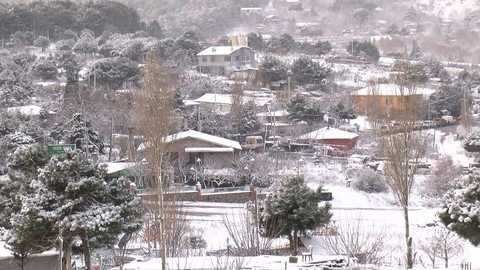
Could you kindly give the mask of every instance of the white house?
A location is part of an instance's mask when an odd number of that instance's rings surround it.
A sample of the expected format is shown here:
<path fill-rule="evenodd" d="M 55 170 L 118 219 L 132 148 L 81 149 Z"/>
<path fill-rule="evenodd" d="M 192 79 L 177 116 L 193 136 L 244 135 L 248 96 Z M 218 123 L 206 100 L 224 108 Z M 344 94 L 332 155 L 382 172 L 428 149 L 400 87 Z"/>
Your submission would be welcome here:
<path fill-rule="evenodd" d="M 242 44 L 247 42 L 245 37 L 241 37 L 246 40 L 240 44 L 242 45 L 224 46 L 212 46 L 204 50 L 197 54 L 199 65 L 199 70 L 201 73 L 205 73 L 217 75 L 226 76 L 235 71 L 250 69 L 255 66 L 254 52 L 251 48 Z M 238 42 L 238 37 L 232 37 L 232 41 L 236 39 Z"/>
<path fill-rule="evenodd" d="M 224 94 L 208 93 L 194 100 L 194 101 L 200 105 L 197 105 L 201 108 L 206 110 L 213 111 L 221 113 L 230 113 L 234 98 L 231 94 Z M 266 109 L 269 104 L 273 101 L 273 97 L 260 97 L 242 96 L 242 104 L 245 104 L 249 102 L 253 102 L 257 107 L 265 108 Z"/>

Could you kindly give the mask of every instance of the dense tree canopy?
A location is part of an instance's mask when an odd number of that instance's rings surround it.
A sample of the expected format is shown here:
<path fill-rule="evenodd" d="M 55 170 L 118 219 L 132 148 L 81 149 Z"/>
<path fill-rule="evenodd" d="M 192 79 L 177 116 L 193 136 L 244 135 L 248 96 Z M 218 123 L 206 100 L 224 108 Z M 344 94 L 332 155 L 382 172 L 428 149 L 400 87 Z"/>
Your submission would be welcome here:
<path fill-rule="evenodd" d="M 65 262 L 70 265 L 71 250 L 75 237 L 81 238 L 84 249 L 84 256 L 88 256 L 86 250 L 90 244 L 112 246 L 120 233 L 131 233 L 139 229 L 141 225 L 142 208 L 139 198 L 121 181 L 116 179 L 110 180 L 105 179 L 106 169 L 87 159 L 81 151 L 73 151 L 49 159 L 45 166 L 41 168 L 29 184 L 30 191 L 20 195 L 21 201 L 21 210 L 13 214 L 11 221 L 12 228 L 8 233 L 7 241 L 13 249 L 17 248 L 16 244 L 25 244 L 24 237 L 30 237 L 31 230 L 35 231 L 35 235 L 43 235 L 34 242 L 45 249 L 56 245 L 58 237 L 64 237 Z"/>
<path fill-rule="evenodd" d="M 291 70 L 292 74 L 292 79 L 297 83 L 301 85 L 312 84 L 318 85 L 325 84 L 328 76 L 330 72 L 329 68 L 316 62 L 310 58 L 306 57 L 301 57 L 296 59 L 293 63 Z"/>
<path fill-rule="evenodd" d="M 127 58 L 123 56 L 118 56 L 116 57 L 103 59 L 97 62 L 90 72 L 91 81 L 93 81 L 95 75 L 97 84 L 105 87 L 111 89 L 116 90 L 123 86 L 124 83 L 129 82 L 136 83 L 139 78 L 139 71 L 138 63 Z"/>
<path fill-rule="evenodd" d="M 279 185 L 274 188 L 272 193 L 265 199 L 264 206 L 261 217 L 261 223 L 267 235 L 272 234 L 267 230 L 272 228 L 275 232 L 279 231 L 281 235 L 287 236 L 290 242 L 291 251 L 296 253 L 298 248 L 298 238 L 299 234 L 305 235 L 308 230 L 312 230 L 318 227 L 329 223 L 332 216 L 330 212 L 331 207 L 328 203 L 323 206 L 319 206 L 320 200 L 321 188 L 315 191 L 310 189 L 304 181 L 303 177 L 298 176 L 296 177 L 286 178 L 282 179 Z"/>
<path fill-rule="evenodd" d="M 15 54 L 11 54 L 5 51 L 0 51 L 0 106 L 2 105 L 5 107 L 23 105 L 34 94 L 34 88 L 33 83 L 29 77 L 28 71 L 32 64 L 34 57 L 23 53 Z"/>
<path fill-rule="evenodd" d="M 281 55 L 282 55 L 286 54 L 295 49 L 296 45 L 296 43 L 292 36 L 288 34 L 282 34 L 281 36 L 277 37 L 273 37 L 269 39 L 266 46 L 268 51 L 274 53 Z"/>
<path fill-rule="evenodd" d="M 259 72 L 262 77 L 263 82 L 268 84 L 268 83 L 280 81 L 287 80 L 288 72 L 288 66 L 277 57 L 270 54 L 268 54 L 263 57 L 262 61 L 259 66 Z"/>
<path fill-rule="evenodd" d="M 462 92 L 461 86 L 457 84 L 446 84 L 441 86 L 430 96 L 431 106 L 431 110 L 438 115 L 442 115 L 442 111 L 447 110 L 451 115 L 455 117 L 460 117 L 461 113 L 462 102 L 464 97 Z"/>
<path fill-rule="evenodd" d="M 135 10 L 119 2 L 113 1 L 85 1 L 79 4 L 69 1 L 34 1 L 27 4 L 0 5 L 0 33 L 8 37 L 17 32 L 34 31 L 33 35 L 49 35 L 50 39 L 57 40 L 68 28 L 78 33 L 85 28 L 92 29 L 96 35 L 100 35 L 107 29 L 117 32 L 124 33 L 133 33 L 142 28 L 139 16 Z"/>
<path fill-rule="evenodd" d="M 359 41 L 355 40 L 350 42 L 349 43 L 346 48 L 349 53 L 355 56 L 363 56 L 367 59 L 372 61 L 376 61 L 380 58 L 380 53 L 378 49 L 375 45 L 368 41 Z"/>
<path fill-rule="evenodd" d="M 324 113 L 317 105 L 313 103 L 308 101 L 305 97 L 300 95 L 297 95 L 292 98 L 291 102 L 287 105 L 288 112 L 290 113 L 290 119 L 297 122 L 301 121 L 305 121 L 309 123 L 315 122 L 323 119 Z"/>

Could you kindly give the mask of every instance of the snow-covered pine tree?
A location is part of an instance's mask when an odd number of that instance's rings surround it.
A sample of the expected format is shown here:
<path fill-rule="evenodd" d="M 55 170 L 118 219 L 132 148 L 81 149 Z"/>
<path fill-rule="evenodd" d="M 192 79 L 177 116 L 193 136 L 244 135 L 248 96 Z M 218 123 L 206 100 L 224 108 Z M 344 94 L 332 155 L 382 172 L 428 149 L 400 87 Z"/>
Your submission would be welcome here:
<path fill-rule="evenodd" d="M 42 246 L 49 247 L 55 245 L 60 236 L 63 240 L 65 253 L 64 262 L 64 269 L 70 270 L 72 245 L 75 239 L 81 239 L 86 266 L 90 270 L 90 244 L 101 244 L 111 246 L 121 233 L 132 233 L 141 227 L 142 208 L 140 200 L 123 182 L 116 179 L 112 180 L 105 180 L 106 170 L 98 164 L 91 162 L 80 150 L 66 152 L 63 156 L 55 156 L 51 158 L 44 168 L 39 170 L 37 178 L 31 182 L 30 187 L 32 192 L 22 196 L 22 210 L 12 217 L 14 230 L 27 231 L 34 229 L 40 231 L 46 236 Z M 20 242 L 18 239 L 12 238 L 11 243 Z M 32 227 L 23 228 L 24 224 L 32 224 Z M 22 237 L 23 233 L 15 234 L 17 238 Z M 40 223 L 45 227 L 36 227 Z"/>
<path fill-rule="evenodd" d="M 3 227 L 7 229 L 11 228 L 10 218 L 13 213 L 20 211 L 21 207 L 20 195 L 26 194 L 32 191 L 29 187 L 31 181 L 37 176 L 37 170 L 45 165 L 51 157 L 46 148 L 39 145 L 31 145 L 28 147 L 19 148 L 8 158 L 8 178 L 5 180 L 0 182 L 0 195 L 3 199 L 0 208 L 0 227 Z"/>
<path fill-rule="evenodd" d="M 331 206 L 328 202 L 323 206 L 319 206 L 321 190 L 321 187 L 315 191 L 310 189 L 306 184 L 303 177 L 297 176 L 282 179 L 279 186 L 274 187 L 272 194 L 269 195 L 264 202 L 262 213 L 260 219 L 261 226 L 267 236 L 270 236 L 277 233 L 288 237 L 290 244 L 290 251 L 295 255 L 298 251 L 298 238 L 299 234 L 306 235 L 308 230 L 312 230 L 319 226 L 325 225 L 329 223 L 332 216 L 330 211 Z"/>
<path fill-rule="evenodd" d="M 468 134 L 467 135 L 463 143 L 463 147 L 466 151 L 471 152 L 480 152 L 480 129 L 475 129 Z"/>
<path fill-rule="evenodd" d="M 73 125 L 71 129 L 67 131 L 65 137 L 65 141 L 70 144 L 75 144 L 77 149 L 81 149 L 83 152 L 87 152 L 87 148 L 89 153 L 93 153 L 104 154 L 104 144 L 97 131 L 93 129 L 90 121 L 83 122 L 85 121 L 83 114 L 77 113 L 73 115 Z M 87 133 L 89 135 L 85 138 Z"/>
<path fill-rule="evenodd" d="M 8 230 L 5 236 L 5 240 L 9 249 L 17 260 L 19 265 L 22 269 L 28 258 L 32 254 L 39 253 L 50 247 L 50 241 L 45 240 L 54 237 L 54 233 L 47 230 L 49 224 L 44 224 L 41 220 L 27 219 L 27 214 L 21 213 L 22 205 L 21 197 L 34 192 L 30 186 L 32 180 L 36 177 L 38 169 L 46 165 L 51 156 L 47 152 L 46 148 L 38 145 L 32 145 L 28 147 L 19 148 L 9 157 L 8 164 L 9 177 L 5 180 L 0 182 L 0 196 L 2 199 L 2 203 L 0 207 L 0 226 Z"/>
<path fill-rule="evenodd" d="M 441 210 L 437 214 L 443 224 L 449 229 L 470 242 L 475 246 L 480 245 L 480 214 L 478 204 L 480 197 L 480 175 L 475 173 L 470 175 L 457 183 L 454 188 L 446 193 L 443 200 L 443 205 Z"/>
<path fill-rule="evenodd" d="M 260 128 L 260 122 L 259 122 L 255 112 L 255 105 L 251 102 L 245 105 L 242 109 L 242 116 L 238 121 L 237 125 L 236 126 L 236 131 L 241 134 L 249 134 L 256 131 Z"/>

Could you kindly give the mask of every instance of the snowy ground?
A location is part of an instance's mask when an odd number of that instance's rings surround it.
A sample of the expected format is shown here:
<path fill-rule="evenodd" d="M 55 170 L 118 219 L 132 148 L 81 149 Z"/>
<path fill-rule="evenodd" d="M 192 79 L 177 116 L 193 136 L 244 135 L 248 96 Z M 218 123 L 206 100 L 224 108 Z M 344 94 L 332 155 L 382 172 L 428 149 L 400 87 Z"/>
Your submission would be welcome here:
<path fill-rule="evenodd" d="M 360 218 L 373 227 L 378 228 L 384 226 L 388 227 L 390 244 L 399 248 L 398 253 L 391 256 L 390 261 L 391 265 L 402 256 L 401 250 L 403 246 L 403 216 L 399 208 L 395 206 L 395 199 L 391 193 L 373 194 L 363 193 L 345 185 L 343 169 L 339 163 L 332 166 L 321 166 L 308 163 L 301 168 L 301 172 L 307 175 L 312 189 L 320 185 L 333 193 L 334 200 L 332 200 L 334 219 L 337 223 L 354 218 Z M 188 211 L 195 214 L 190 215 L 192 226 L 202 233 L 208 244 L 207 250 L 226 249 L 228 235 L 221 221 L 224 215 L 239 215 L 243 210 L 244 206 L 240 204 L 190 203 L 187 206 Z M 437 222 L 436 213 L 439 209 L 423 207 L 422 196 L 413 193 L 410 214 L 411 233 L 414 240 L 424 240 L 433 230 L 430 226 Z M 436 131 L 435 135 L 438 154 L 451 155 L 454 160 L 462 165 L 468 164 L 470 161 L 461 147 L 461 141 L 456 141 L 454 134 L 446 134 Z M 462 261 L 472 262 L 472 269 L 480 269 L 480 256 L 475 256 L 480 250 L 465 242 L 465 252 L 451 261 L 451 269 L 458 268 Z M 287 258 L 279 258 L 279 265 L 283 265 Z M 422 258 L 424 262 L 428 262 L 427 258 Z M 426 176 L 419 176 L 420 181 Z M 274 263 L 270 269 L 275 269 Z M 358 122 L 365 122 L 361 118 Z M 318 255 L 315 259 L 322 259 Z M 392 268 L 401 268 L 399 265 Z M 270 256 L 264 260 L 272 259 Z M 325 184 L 325 178 L 329 180 Z M 284 269 L 284 266 L 277 269 Z M 288 268 L 295 267 L 289 265 Z M 439 261 L 439 265 L 443 264 Z"/>
<path fill-rule="evenodd" d="M 395 199 L 391 193 L 371 194 L 360 192 L 346 185 L 342 165 L 338 163 L 323 165 L 316 165 L 312 163 L 306 163 L 300 168 L 300 172 L 306 176 L 312 189 L 322 184 L 325 189 L 332 192 L 334 198 L 332 203 L 335 222 L 344 222 L 354 219 L 361 219 L 372 230 L 387 227 L 389 235 L 385 239 L 389 246 L 398 248 L 387 259 L 381 269 L 402 269 L 396 262 L 402 257 L 403 239 L 404 230 L 402 213 L 395 205 Z M 226 249 L 228 236 L 222 221 L 224 216 L 239 217 L 244 210 L 244 204 L 209 203 L 201 202 L 191 202 L 184 205 L 193 229 L 207 241 L 207 250 L 215 250 Z M 301 264 L 288 264 L 288 257 L 266 256 L 239 259 L 207 257 L 203 256 L 169 260 L 170 269 L 199 269 L 221 264 L 233 263 L 240 261 L 252 269 L 302 269 L 308 266 Z M 411 232 L 414 243 L 414 251 L 418 251 L 417 241 L 424 239 L 434 230 L 430 226 L 437 221 L 436 214 L 439 208 L 430 208 L 423 206 L 423 198 L 417 194 L 413 194 L 411 200 L 410 216 Z M 470 162 L 461 146 L 461 141 L 456 141 L 454 134 L 447 134 L 436 131 L 435 135 L 438 154 L 447 154 L 460 164 L 464 165 Z M 457 257 L 451 260 L 450 269 L 458 269 L 461 262 L 470 262 L 473 269 L 480 269 L 480 249 L 476 248 L 465 242 L 465 251 Z M 160 269 L 160 262 L 156 259 L 148 262 L 132 262 L 123 269 Z M 314 255 L 314 261 L 323 260 L 324 256 Z M 367 123 L 361 117 L 358 124 Z M 419 264 L 414 265 L 419 269 L 426 269 Z M 423 262 L 428 262 L 428 258 L 422 257 Z M 438 260 L 438 265 L 442 265 L 442 261 Z M 426 176 L 419 176 L 420 181 Z M 422 256 L 420 252 L 417 258 Z"/>

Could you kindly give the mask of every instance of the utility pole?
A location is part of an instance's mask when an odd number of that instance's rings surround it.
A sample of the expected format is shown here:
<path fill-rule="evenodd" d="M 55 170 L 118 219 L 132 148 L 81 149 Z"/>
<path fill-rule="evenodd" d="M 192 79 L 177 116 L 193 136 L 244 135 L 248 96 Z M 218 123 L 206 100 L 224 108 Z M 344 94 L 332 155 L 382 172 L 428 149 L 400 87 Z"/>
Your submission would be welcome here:
<path fill-rule="evenodd" d="M 89 144 L 88 131 L 87 126 L 86 111 L 84 106 L 83 113 L 84 131 L 85 151 L 87 159 L 89 158 Z"/>
<path fill-rule="evenodd" d="M 113 138 L 113 131 L 114 127 L 113 122 L 113 117 L 109 120 L 111 120 L 110 135 L 110 144 L 108 157 L 108 161 L 110 162 L 112 158 L 112 154 Z"/>
<path fill-rule="evenodd" d="M 96 93 L 96 74 L 97 76 L 96 68 L 96 64 L 94 64 L 94 90 Z"/>

